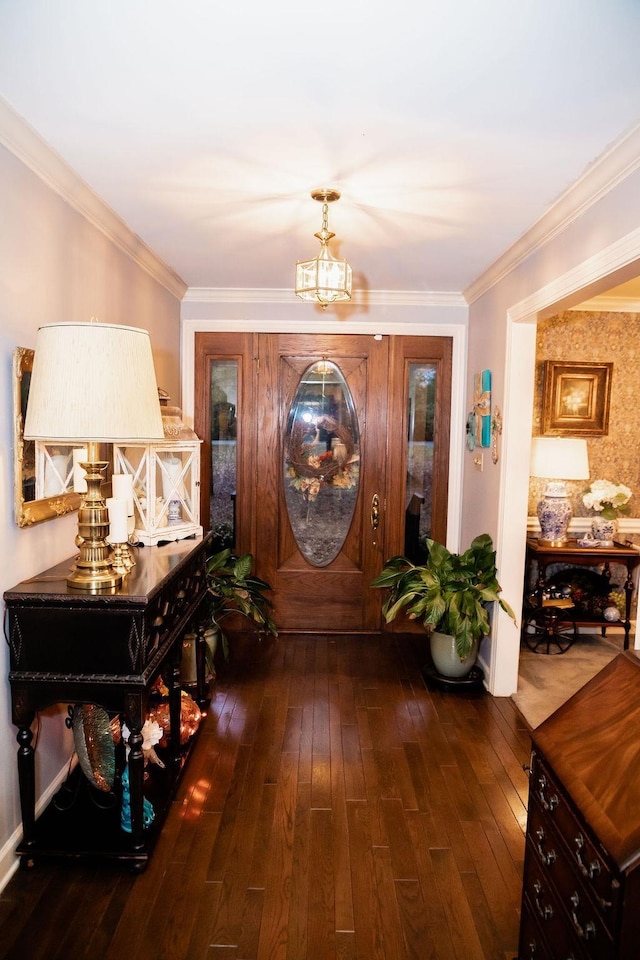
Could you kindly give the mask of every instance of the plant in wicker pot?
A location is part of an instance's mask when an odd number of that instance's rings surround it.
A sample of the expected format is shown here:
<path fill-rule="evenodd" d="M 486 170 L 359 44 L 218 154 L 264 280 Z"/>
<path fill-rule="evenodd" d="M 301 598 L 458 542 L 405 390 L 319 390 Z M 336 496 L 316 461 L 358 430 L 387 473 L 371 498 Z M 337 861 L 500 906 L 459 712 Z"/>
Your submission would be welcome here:
<path fill-rule="evenodd" d="M 482 534 L 474 539 L 468 549 L 462 554 L 451 553 L 444 545 L 429 539 L 425 541 L 428 554 L 424 564 L 416 565 L 403 556 L 391 557 L 371 586 L 390 590 L 382 608 L 387 623 L 403 613 L 410 619 L 420 620 L 429 631 L 432 658 L 437 672 L 445 677 L 465 677 L 475 664 L 479 641 L 490 632 L 489 603 L 496 602 L 515 621 L 513 610 L 502 597 L 495 562 L 496 555 L 490 535 Z"/>

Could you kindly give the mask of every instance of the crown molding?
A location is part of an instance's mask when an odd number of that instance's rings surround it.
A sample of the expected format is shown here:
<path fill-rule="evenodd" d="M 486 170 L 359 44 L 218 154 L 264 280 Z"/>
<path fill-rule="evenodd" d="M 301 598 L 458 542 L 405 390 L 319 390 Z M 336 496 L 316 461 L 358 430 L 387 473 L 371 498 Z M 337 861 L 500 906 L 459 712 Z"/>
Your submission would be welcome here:
<path fill-rule="evenodd" d="M 347 309 L 351 306 L 369 305 L 392 306 L 443 306 L 467 308 L 467 303 L 462 293 L 417 291 L 369 291 L 354 291 L 350 304 L 340 303 L 340 309 Z M 189 287 L 183 298 L 183 303 L 296 303 L 300 302 L 291 288 L 225 288 Z"/>
<path fill-rule="evenodd" d="M 568 308 L 572 311 L 585 311 L 603 313 L 615 312 L 634 313 L 640 313 L 640 299 L 636 298 L 623 297 L 619 297 L 608 295 L 602 295 L 582 302 L 578 305 Z"/>
<path fill-rule="evenodd" d="M 483 295 L 511 272 L 528 257 L 563 231 L 616 186 L 640 168 L 640 123 L 627 132 L 591 165 L 515 243 L 482 274 L 462 292 L 469 305 Z"/>
<path fill-rule="evenodd" d="M 621 238 L 516 304 L 509 311 L 510 319 L 515 322 L 528 320 L 552 305 L 561 303 L 563 299 L 570 297 L 606 276 L 622 269 L 640 258 L 640 228 L 638 228 Z"/>
<path fill-rule="evenodd" d="M 181 299 L 187 287 L 186 283 L 166 264 L 156 256 L 142 240 L 128 228 L 124 221 L 106 204 L 23 118 L 19 116 L 7 102 L 0 97 L 0 143 L 43 181 L 50 188 L 102 233 L 131 259 L 177 298 Z"/>

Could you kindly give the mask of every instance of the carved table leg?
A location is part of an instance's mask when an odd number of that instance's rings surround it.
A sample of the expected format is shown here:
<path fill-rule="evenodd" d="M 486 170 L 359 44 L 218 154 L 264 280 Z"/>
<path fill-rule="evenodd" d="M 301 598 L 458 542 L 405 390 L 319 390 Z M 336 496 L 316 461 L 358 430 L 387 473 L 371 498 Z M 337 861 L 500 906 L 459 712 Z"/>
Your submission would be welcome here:
<path fill-rule="evenodd" d="M 627 577 L 624 584 L 625 600 L 625 618 L 623 626 L 624 626 L 624 648 L 625 650 L 629 649 L 629 643 L 631 623 L 630 618 L 632 593 L 634 588 L 632 572 L 628 566 L 627 571 Z"/>
<path fill-rule="evenodd" d="M 196 665 L 197 687 L 197 699 L 200 707 L 204 707 L 207 702 L 207 686 L 206 677 L 207 673 L 206 654 L 205 625 L 202 622 L 197 628 L 196 639 Z"/>
<path fill-rule="evenodd" d="M 181 699 L 180 665 L 177 661 L 171 664 L 169 687 L 170 742 L 171 754 L 171 758 L 174 762 L 178 762 L 180 755 Z"/>
<path fill-rule="evenodd" d="M 137 852 L 144 850 L 144 829 L 143 806 L 144 757 L 142 751 L 143 739 L 139 729 L 130 731 L 129 744 L 130 750 L 128 759 L 131 811 L 131 833 L 133 850 Z"/>
<path fill-rule="evenodd" d="M 139 853 L 145 852 L 144 827 L 144 797 L 143 793 L 144 773 L 144 756 L 142 750 L 143 738 L 141 732 L 144 719 L 144 704 L 141 697 L 136 695 L 129 695 L 126 699 L 125 718 L 130 731 L 128 740 L 129 752 L 127 761 L 129 784 L 131 838 L 133 851 Z"/>
<path fill-rule="evenodd" d="M 33 737 L 30 722 L 21 724 L 17 736 L 19 746 L 17 757 L 21 811 L 23 827 L 23 841 L 25 846 L 33 846 L 35 838 L 35 776 L 34 749 L 31 744 Z M 32 721 L 35 714 L 31 714 Z"/>

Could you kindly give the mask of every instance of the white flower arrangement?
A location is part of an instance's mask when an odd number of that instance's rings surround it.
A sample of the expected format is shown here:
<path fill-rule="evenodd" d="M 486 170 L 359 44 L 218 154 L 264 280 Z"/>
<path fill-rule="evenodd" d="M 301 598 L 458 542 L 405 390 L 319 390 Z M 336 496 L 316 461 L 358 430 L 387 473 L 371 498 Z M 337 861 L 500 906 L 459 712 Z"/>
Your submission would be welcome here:
<path fill-rule="evenodd" d="M 155 746 L 161 741 L 163 734 L 163 730 L 159 723 L 154 720 L 146 719 L 141 731 L 143 739 L 142 750 L 145 760 L 156 764 L 163 769 L 165 764 L 160 760 L 155 750 Z M 122 738 L 126 746 L 126 758 L 128 759 L 130 748 L 128 743 L 130 735 L 130 730 L 123 721 L 121 728 Z"/>
<path fill-rule="evenodd" d="M 616 519 L 619 514 L 629 515 L 630 509 L 627 505 L 632 495 L 631 489 L 621 483 L 617 484 L 605 479 L 593 481 L 590 486 L 583 494 L 583 502 L 586 507 L 602 514 L 605 519 Z"/>

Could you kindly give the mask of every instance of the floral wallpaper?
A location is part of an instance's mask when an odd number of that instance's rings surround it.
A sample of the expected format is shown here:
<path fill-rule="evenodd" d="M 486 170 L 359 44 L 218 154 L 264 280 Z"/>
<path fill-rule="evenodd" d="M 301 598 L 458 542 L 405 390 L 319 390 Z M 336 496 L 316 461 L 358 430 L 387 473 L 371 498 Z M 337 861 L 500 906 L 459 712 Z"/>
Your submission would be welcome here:
<path fill-rule="evenodd" d="M 640 376 L 640 313 L 566 311 L 539 323 L 537 328 L 536 377 L 532 436 L 541 435 L 544 360 L 558 360 L 613 363 L 609 428 L 608 436 L 587 438 L 590 472 L 590 480 L 605 479 L 626 484 L 634 492 L 629 505 L 631 517 L 640 517 L 640 418 L 639 414 Z M 588 482 L 574 481 L 567 484 L 573 507 L 574 517 L 591 515 L 582 502 L 582 493 Z M 535 516 L 537 502 L 542 496 L 547 481 L 531 478 L 528 507 L 529 514 Z"/>

